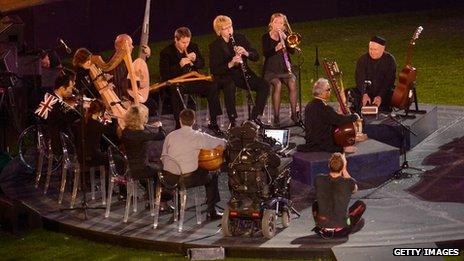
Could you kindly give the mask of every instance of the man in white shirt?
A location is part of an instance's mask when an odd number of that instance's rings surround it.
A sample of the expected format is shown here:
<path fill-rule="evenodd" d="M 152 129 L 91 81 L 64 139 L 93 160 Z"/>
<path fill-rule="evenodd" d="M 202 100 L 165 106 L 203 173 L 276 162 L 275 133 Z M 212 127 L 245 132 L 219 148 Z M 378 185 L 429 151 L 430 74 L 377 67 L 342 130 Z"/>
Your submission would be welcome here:
<path fill-rule="evenodd" d="M 227 141 L 192 129 L 195 119 L 195 112 L 190 109 L 184 109 L 179 115 L 179 119 L 181 128 L 173 131 L 166 136 L 163 146 L 161 158 L 163 162 L 163 169 L 170 173 L 164 174 L 168 183 L 177 183 L 179 176 L 191 173 L 194 175 L 184 176 L 184 183 L 196 186 L 205 185 L 208 210 L 210 219 L 217 219 L 221 217 L 222 213 L 217 212 L 215 208 L 215 204 L 220 201 L 218 186 L 218 179 L 217 175 L 209 175 L 209 171 L 198 168 L 198 156 L 201 149 L 211 149 L 219 146 L 223 149 Z"/>

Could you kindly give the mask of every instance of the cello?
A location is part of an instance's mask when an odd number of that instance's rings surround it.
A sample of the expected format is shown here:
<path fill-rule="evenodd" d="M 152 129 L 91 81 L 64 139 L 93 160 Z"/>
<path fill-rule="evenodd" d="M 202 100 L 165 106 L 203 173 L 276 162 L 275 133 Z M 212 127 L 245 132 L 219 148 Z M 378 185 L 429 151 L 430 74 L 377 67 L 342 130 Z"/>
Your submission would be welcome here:
<path fill-rule="evenodd" d="M 336 127 L 333 134 L 335 143 L 339 146 L 344 147 L 351 146 L 355 144 L 356 138 L 356 128 L 354 122 L 349 122 Z M 336 76 L 336 72 L 337 70 L 334 62 L 324 59 L 323 64 L 324 69 L 331 87 L 336 96 L 338 102 L 340 107 L 341 112 L 345 115 L 350 115 L 351 113 L 347 108 L 344 103 L 340 94 L 340 90 L 337 83 Z"/>
<path fill-rule="evenodd" d="M 412 89 L 416 80 L 417 70 L 411 65 L 412 59 L 412 51 L 416 41 L 421 33 L 424 27 L 420 26 L 416 28 L 416 29 L 409 43 L 406 60 L 406 65 L 399 74 L 399 79 L 398 83 L 395 87 L 390 102 L 391 106 L 400 109 L 408 109 L 412 101 L 413 91 Z"/>

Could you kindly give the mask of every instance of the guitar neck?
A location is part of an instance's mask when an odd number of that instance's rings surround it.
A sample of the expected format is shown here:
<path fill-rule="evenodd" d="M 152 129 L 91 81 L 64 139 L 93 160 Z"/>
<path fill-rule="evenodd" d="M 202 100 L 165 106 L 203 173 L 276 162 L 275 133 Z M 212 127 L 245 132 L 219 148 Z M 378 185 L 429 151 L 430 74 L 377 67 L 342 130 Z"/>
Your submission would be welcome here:
<path fill-rule="evenodd" d="M 411 44 L 409 44 L 406 57 L 406 65 L 404 66 L 409 67 L 411 67 L 412 63 L 413 47 L 413 45 Z"/>

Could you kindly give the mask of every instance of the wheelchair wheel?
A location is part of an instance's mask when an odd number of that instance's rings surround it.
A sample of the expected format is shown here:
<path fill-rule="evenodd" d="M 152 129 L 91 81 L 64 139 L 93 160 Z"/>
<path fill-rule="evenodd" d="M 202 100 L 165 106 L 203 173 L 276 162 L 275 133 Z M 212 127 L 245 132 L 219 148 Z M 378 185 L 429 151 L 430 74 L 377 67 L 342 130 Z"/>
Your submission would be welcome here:
<path fill-rule="evenodd" d="M 289 212 L 288 208 L 284 208 L 282 211 L 282 224 L 284 228 L 285 228 L 289 227 L 290 223 L 290 210 Z"/>
<path fill-rule="evenodd" d="M 47 173 L 48 155 L 48 148 L 46 144 L 46 140 L 42 133 L 38 129 L 37 125 L 32 125 L 25 129 L 20 135 L 18 141 L 18 145 L 20 160 L 23 165 L 32 173 L 36 172 L 37 165 L 39 153 L 40 149 L 44 151 L 44 155 L 41 173 Z M 52 163 L 52 171 L 57 170 L 61 165 L 62 160 L 62 156 L 54 156 Z"/>
<path fill-rule="evenodd" d="M 226 208 L 223 213 L 223 215 L 221 221 L 221 225 L 222 231 L 224 236 L 228 237 L 233 236 L 233 234 L 231 230 L 231 224 L 229 214 L 230 211 L 228 206 Z"/>
<path fill-rule="evenodd" d="M 270 209 L 266 209 L 263 214 L 262 221 L 262 225 L 261 227 L 263 236 L 266 238 L 270 239 L 270 238 L 274 237 L 276 230 L 276 222 L 277 216 L 275 210 Z"/>

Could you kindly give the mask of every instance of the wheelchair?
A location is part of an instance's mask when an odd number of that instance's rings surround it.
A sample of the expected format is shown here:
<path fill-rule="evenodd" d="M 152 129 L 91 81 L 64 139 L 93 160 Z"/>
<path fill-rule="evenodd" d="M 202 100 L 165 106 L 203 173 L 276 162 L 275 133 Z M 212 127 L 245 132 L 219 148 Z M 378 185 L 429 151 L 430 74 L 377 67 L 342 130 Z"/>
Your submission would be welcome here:
<path fill-rule="evenodd" d="M 268 167 L 258 168 L 249 168 L 245 170 L 238 167 L 229 172 L 229 187 L 232 197 L 225 210 L 221 221 L 221 225 L 224 236 L 241 236 L 246 235 L 253 236 L 261 231 L 262 235 L 266 238 L 271 238 L 275 236 L 278 218 L 280 218 L 283 228 L 290 226 L 290 214 L 293 211 L 299 215 L 292 206 L 292 202 L 290 198 L 290 173 L 289 166 L 291 162 L 291 158 L 283 158 L 280 167 L 272 174 Z"/>

